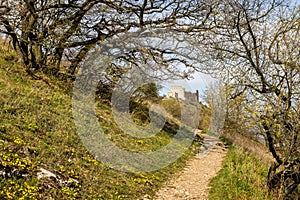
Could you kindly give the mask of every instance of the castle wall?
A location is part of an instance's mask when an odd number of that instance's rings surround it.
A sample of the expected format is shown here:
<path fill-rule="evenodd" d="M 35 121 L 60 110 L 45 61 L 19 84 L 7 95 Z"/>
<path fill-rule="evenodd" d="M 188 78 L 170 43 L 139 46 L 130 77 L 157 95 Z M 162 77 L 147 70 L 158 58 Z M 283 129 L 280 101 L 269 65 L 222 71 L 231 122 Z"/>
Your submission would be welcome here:
<path fill-rule="evenodd" d="M 167 93 L 167 97 L 172 98 L 176 98 L 184 100 L 196 100 L 198 103 L 199 99 L 199 95 L 198 97 L 199 93 L 197 89 L 195 93 L 191 92 L 189 92 L 185 91 L 185 88 L 181 86 L 172 86 L 170 91 Z"/>

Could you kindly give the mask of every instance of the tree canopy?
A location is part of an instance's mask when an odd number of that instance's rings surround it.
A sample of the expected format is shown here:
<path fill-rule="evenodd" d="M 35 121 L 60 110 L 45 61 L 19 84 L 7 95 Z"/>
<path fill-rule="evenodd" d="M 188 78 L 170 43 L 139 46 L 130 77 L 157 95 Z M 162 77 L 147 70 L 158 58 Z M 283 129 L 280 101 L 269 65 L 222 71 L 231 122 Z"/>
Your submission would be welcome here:
<path fill-rule="evenodd" d="M 207 2 L 197 1 L 167 0 L 148 0 L 138 1 L 130 0 L 126 1 L 120 0 L 113 1 L 109 0 L 59 0 L 55 1 L 49 0 L 0 0 L 0 32 L 7 35 L 11 38 L 14 49 L 17 51 L 20 59 L 28 70 L 42 70 L 51 74 L 56 74 L 60 72 L 66 72 L 70 75 L 74 76 L 80 62 L 85 59 L 89 51 L 96 47 L 108 38 L 112 38 L 124 33 L 142 28 L 150 28 L 158 30 L 162 30 L 168 28 L 181 32 L 185 32 L 198 29 L 199 25 L 204 23 L 211 12 L 211 3 Z M 148 55 L 154 55 L 154 50 L 149 49 Z M 161 53 L 159 50 L 155 53 Z"/>

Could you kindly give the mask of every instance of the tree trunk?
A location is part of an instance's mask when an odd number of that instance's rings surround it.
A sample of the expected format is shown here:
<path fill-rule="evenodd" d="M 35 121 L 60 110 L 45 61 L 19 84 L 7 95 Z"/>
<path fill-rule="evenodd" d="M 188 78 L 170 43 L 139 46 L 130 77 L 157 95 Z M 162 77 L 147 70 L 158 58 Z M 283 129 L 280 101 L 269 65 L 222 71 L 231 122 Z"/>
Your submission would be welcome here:
<path fill-rule="evenodd" d="M 88 45 L 87 45 L 83 47 L 72 61 L 69 69 L 68 72 L 71 76 L 75 76 L 75 75 L 77 71 L 77 69 L 80 63 L 81 62 L 86 58 L 87 54 L 89 51 L 90 50 L 96 46 L 96 44 L 90 44 Z"/>

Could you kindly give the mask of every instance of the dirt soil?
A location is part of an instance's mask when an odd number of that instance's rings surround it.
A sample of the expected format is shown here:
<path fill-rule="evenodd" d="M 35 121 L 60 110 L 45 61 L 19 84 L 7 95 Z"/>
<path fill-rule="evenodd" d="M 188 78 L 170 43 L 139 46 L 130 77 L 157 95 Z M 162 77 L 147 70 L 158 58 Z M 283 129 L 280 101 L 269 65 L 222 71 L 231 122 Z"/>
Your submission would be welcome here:
<path fill-rule="evenodd" d="M 217 172 L 222 168 L 222 162 L 226 154 L 227 150 L 221 142 L 215 137 L 210 136 L 203 134 L 204 140 L 201 150 L 198 155 L 187 163 L 187 167 L 181 172 L 177 174 L 160 189 L 157 193 L 154 199 L 157 200 L 204 200 L 208 199 L 209 187 L 209 183 L 212 178 L 216 176 Z M 143 198 L 146 200 L 147 198 Z"/>

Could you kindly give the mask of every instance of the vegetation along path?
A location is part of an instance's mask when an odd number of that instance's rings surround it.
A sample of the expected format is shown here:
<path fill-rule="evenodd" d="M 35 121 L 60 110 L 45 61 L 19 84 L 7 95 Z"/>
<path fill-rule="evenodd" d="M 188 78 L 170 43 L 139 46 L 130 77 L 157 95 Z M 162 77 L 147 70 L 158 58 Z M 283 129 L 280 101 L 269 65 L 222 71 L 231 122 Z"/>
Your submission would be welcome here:
<path fill-rule="evenodd" d="M 165 186 L 160 189 L 156 195 L 155 199 L 158 200 L 193 200 L 191 199 L 200 200 L 204 200 L 208 199 L 209 185 L 210 180 L 213 178 L 222 167 L 222 162 L 226 154 L 227 150 L 223 145 L 217 138 L 207 135 L 203 135 L 204 141 L 200 153 L 193 159 L 187 163 L 187 166 L 184 171 L 179 174 L 175 175 L 173 179 L 166 183 Z"/>

